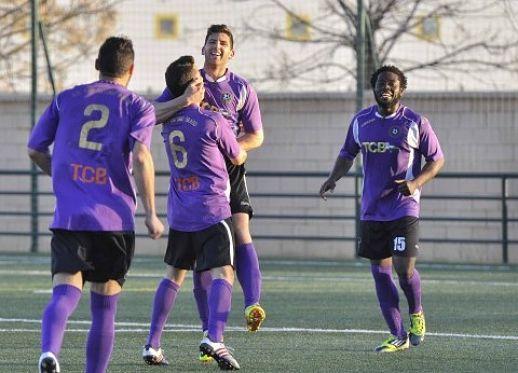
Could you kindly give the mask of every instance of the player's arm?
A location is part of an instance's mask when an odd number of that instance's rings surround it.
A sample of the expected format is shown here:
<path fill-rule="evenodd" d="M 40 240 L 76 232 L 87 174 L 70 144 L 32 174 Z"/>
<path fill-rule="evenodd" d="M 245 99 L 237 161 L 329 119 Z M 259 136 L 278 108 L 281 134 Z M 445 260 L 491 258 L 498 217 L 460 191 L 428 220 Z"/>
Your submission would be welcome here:
<path fill-rule="evenodd" d="M 259 103 L 257 95 L 255 91 L 251 85 L 247 85 L 247 98 L 245 103 L 239 112 L 239 116 L 245 133 L 237 139 L 241 147 L 248 151 L 258 148 L 262 145 L 264 138 L 263 127 Z"/>
<path fill-rule="evenodd" d="M 216 126 L 216 136 L 218 139 L 218 146 L 221 152 L 230 160 L 232 164 L 237 165 L 242 165 L 246 161 L 247 157 L 247 151 L 240 145 L 236 139 L 234 134 L 231 129 L 229 123 L 225 120 L 218 114 L 219 118 L 218 122 Z"/>
<path fill-rule="evenodd" d="M 152 101 L 152 103 L 155 109 L 156 121 L 156 125 L 165 122 L 173 116 L 179 110 L 192 104 L 200 102 L 203 98 L 204 91 L 203 88 L 203 80 L 200 78 L 189 85 L 185 91 L 181 96 L 164 101 L 160 99 L 165 95 L 163 94 L 158 100 Z"/>
<path fill-rule="evenodd" d="M 156 215 L 155 202 L 155 174 L 153 160 L 150 152 L 146 145 L 136 141 L 133 150 L 133 164 L 134 176 L 137 188 L 145 213 L 145 223 L 148 229 L 148 233 L 151 238 L 156 239 L 160 237 L 164 229 L 163 225 Z"/>
<path fill-rule="evenodd" d="M 240 137 L 238 138 L 238 142 L 243 149 L 247 151 L 255 149 L 260 147 L 262 144 L 264 140 L 264 134 L 262 129 L 260 129 L 254 132 L 246 133 Z"/>
<path fill-rule="evenodd" d="M 418 189 L 422 188 L 422 186 L 435 177 L 443 166 L 445 162 L 443 153 L 437 137 L 430 124 L 426 118 L 422 117 L 419 132 L 419 151 L 425 158 L 426 162 L 419 175 L 414 180 L 395 180 L 396 184 L 398 184 L 398 191 L 406 196 L 410 196 Z"/>
<path fill-rule="evenodd" d="M 233 158 L 229 158 L 233 165 L 240 165 L 244 164 L 247 158 L 247 152 L 242 148 L 244 147 L 240 147 L 240 151 L 238 155 L 237 156 Z"/>
<path fill-rule="evenodd" d="M 328 192 L 332 193 L 336 186 L 336 182 L 341 178 L 349 171 L 353 164 L 353 160 L 339 156 L 338 156 L 335 162 L 332 170 L 328 178 L 324 182 L 321 187 L 319 193 L 322 199 L 327 200 L 327 196 Z"/>
<path fill-rule="evenodd" d="M 27 146 L 28 151 L 28 155 L 33 162 L 47 175 L 51 176 L 52 164 L 52 158 L 48 147 L 53 143 L 59 122 L 58 96 L 50 104 L 40 118 L 30 134 Z"/>
<path fill-rule="evenodd" d="M 49 152 L 42 152 L 29 148 L 28 149 L 28 154 L 31 160 L 46 174 L 50 176 L 51 176 L 51 156 Z"/>
<path fill-rule="evenodd" d="M 439 159 L 426 162 L 419 176 L 412 180 L 396 180 L 395 182 L 399 184 L 398 189 L 399 192 L 406 196 L 410 196 L 414 193 L 416 189 L 420 189 L 425 184 L 436 176 L 440 170 L 444 165 L 445 161 L 443 157 Z"/>

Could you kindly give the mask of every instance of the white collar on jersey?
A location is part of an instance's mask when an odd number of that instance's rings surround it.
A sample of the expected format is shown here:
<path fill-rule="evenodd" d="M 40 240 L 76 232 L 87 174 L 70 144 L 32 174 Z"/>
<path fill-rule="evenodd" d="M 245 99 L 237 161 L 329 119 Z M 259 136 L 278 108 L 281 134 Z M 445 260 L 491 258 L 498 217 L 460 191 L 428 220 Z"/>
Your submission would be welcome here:
<path fill-rule="evenodd" d="M 207 71 L 202 70 L 203 72 L 204 77 L 206 81 L 211 82 L 215 82 L 219 83 L 227 80 L 228 70 L 228 68 L 224 75 L 216 80 L 215 80 L 210 76 L 205 72 Z"/>
<path fill-rule="evenodd" d="M 375 113 L 376 117 L 384 119 L 389 119 L 394 118 L 397 114 L 399 112 L 400 108 L 398 108 L 395 112 L 387 116 L 385 116 L 381 115 L 377 110 L 377 108 Z"/>

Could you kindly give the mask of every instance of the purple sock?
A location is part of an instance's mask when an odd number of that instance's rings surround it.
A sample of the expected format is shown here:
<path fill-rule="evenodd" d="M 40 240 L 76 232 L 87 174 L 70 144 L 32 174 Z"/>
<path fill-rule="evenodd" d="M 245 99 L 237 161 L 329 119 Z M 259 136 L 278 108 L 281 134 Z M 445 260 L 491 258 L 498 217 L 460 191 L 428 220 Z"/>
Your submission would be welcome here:
<path fill-rule="evenodd" d="M 119 294 L 109 296 L 91 292 L 91 309 L 92 323 L 87 337 L 86 354 L 86 373 L 105 373 L 112 353 L 115 336 L 115 319 Z"/>
<path fill-rule="evenodd" d="M 193 272 L 193 292 L 197 307 L 200 319 L 202 323 L 202 330 L 204 331 L 208 329 L 208 315 L 209 313 L 207 300 L 212 281 L 212 277 L 210 271 L 205 271 L 203 272 Z"/>
<path fill-rule="evenodd" d="M 259 264 L 258 257 L 255 249 L 253 243 L 249 243 L 236 246 L 236 257 L 235 266 L 238 279 L 243 290 L 245 307 L 259 303 L 260 299 L 262 279 Z"/>
<path fill-rule="evenodd" d="M 414 268 L 412 278 L 403 277 L 405 278 L 399 278 L 399 283 L 407 299 L 409 307 L 409 313 L 412 314 L 418 313 L 422 310 L 421 299 L 422 292 L 421 291 L 420 275 L 418 271 Z"/>
<path fill-rule="evenodd" d="M 147 342 L 149 344 L 156 349 L 160 347 L 161 343 L 161 336 L 169 314 L 173 306 L 180 287 L 174 282 L 164 277 L 158 286 L 154 298 L 150 330 Z"/>
<path fill-rule="evenodd" d="M 74 286 L 64 284 L 55 286 L 53 290 L 52 296 L 43 313 L 41 331 L 42 329 L 41 342 L 41 348 L 42 352 L 52 352 L 57 358 L 61 349 L 64 333 L 69 316 L 73 313 L 77 306 L 81 297 L 82 291 Z"/>
<path fill-rule="evenodd" d="M 213 279 L 211 288 L 208 300 L 209 308 L 208 333 L 211 340 L 215 342 L 223 342 L 223 334 L 231 307 L 232 289 L 232 285 L 223 279 Z"/>
<path fill-rule="evenodd" d="M 389 328 L 392 335 L 399 337 L 407 336 L 403 324 L 399 308 L 399 297 L 397 289 L 392 277 L 392 266 L 387 266 L 383 267 L 375 264 L 371 264 L 371 270 L 375 283 L 376 291 L 382 313 Z"/>

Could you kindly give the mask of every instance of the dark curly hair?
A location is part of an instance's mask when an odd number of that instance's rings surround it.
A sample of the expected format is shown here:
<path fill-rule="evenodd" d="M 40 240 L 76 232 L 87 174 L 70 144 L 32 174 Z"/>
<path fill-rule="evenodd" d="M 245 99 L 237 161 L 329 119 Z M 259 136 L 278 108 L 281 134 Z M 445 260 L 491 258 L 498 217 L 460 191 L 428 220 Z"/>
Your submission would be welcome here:
<path fill-rule="evenodd" d="M 393 73 L 397 75 L 399 79 L 401 88 L 406 91 L 407 85 L 407 79 L 403 72 L 400 69 L 393 65 L 384 65 L 379 68 L 372 74 L 371 79 L 371 85 L 372 89 L 374 89 L 378 77 L 381 73 L 385 72 L 389 72 Z"/>

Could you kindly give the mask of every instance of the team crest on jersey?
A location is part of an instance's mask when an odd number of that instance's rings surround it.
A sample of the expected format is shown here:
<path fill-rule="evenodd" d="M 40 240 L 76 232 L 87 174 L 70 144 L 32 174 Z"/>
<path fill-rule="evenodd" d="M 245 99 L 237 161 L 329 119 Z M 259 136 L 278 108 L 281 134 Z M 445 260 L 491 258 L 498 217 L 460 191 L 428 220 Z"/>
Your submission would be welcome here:
<path fill-rule="evenodd" d="M 228 104 L 232 99 L 232 95 L 230 93 L 226 92 L 221 95 L 221 97 L 222 101 L 226 104 Z"/>
<path fill-rule="evenodd" d="M 400 129 L 396 126 L 394 126 L 389 129 L 389 135 L 392 137 L 398 137 L 400 133 Z"/>

